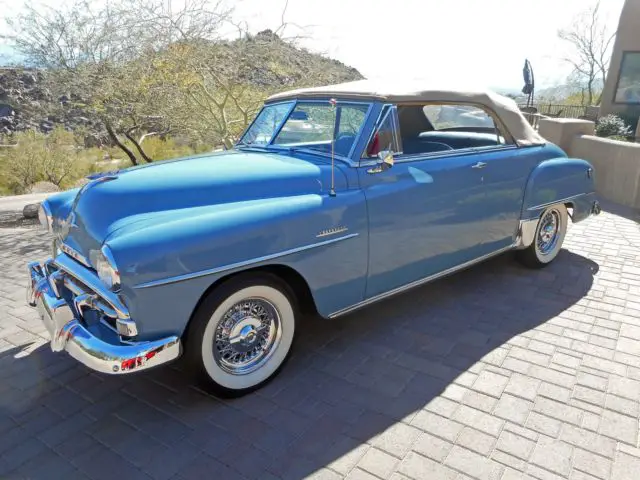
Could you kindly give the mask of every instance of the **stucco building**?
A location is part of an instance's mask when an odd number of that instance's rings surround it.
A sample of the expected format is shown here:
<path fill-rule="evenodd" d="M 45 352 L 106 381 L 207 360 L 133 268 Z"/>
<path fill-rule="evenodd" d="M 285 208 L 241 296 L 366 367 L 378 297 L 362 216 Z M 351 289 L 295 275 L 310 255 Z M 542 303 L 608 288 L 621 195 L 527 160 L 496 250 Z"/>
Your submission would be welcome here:
<path fill-rule="evenodd" d="M 601 114 L 615 113 L 631 117 L 640 115 L 640 0 L 626 0 L 620 19 L 608 76 L 605 85 L 601 105 Z"/>

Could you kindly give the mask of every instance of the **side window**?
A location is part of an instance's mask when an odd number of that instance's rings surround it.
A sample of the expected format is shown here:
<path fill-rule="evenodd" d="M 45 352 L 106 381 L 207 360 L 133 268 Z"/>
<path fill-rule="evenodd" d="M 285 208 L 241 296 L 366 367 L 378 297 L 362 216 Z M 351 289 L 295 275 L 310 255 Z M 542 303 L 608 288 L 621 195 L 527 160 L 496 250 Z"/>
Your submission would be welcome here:
<path fill-rule="evenodd" d="M 495 129 L 495 124 L 491 116 L 479 107 L 466 105 L 427 105 L 422 108 L 425 115 L 436 130 L 475 128 L 482 128 Z"/>
<path fill-rule="evenodd" d="M 494 148 L 509 143 L 490 113 L 479 106 L 464 104 L 451 104 L 398 105 L 398 116 L 404 155 L 428 154 L 457 150 Z"/>
<path fill-rule="evenodd" d="M 398 127 L 397 110 L 396 106 L 388 106 L 383 110 L 381 120 L 378 126 L 370 140 L 368 145 L 363 155 L 364 158 L 372 158 L 377 157 L 380 152 L 384 151 L 388 151 L 393 155 L 402 153 L 402 146 L 399 134 Z"/>

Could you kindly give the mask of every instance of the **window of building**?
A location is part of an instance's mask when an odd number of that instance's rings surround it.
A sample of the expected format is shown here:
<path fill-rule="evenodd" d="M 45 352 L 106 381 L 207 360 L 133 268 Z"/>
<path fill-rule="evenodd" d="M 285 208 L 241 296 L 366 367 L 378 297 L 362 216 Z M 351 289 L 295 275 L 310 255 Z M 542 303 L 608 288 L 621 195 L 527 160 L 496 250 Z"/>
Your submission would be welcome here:
<path fill-rule="evenodd" d="M 615 103 L 628 104 L 640 104 L 640 52 L 624 52 L 615 95 Z"/>

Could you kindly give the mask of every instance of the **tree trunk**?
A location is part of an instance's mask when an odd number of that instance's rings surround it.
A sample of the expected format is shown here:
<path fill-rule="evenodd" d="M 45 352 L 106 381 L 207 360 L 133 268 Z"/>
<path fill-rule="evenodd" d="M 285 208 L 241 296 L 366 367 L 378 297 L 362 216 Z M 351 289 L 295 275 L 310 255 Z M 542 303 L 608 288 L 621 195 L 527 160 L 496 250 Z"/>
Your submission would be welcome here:
<path fill-rule="evenodd" d="M 130 133 L 126 132 L 125 131 L 125 135 L 134 145 L 143 159 L 148 163 L 150 163 L 153 161 L 144 151 L 141 146 Z"/>
<path fill-rule="evenodd" d="M 109 121 L 105 119 L 102 119 L 110 139 L 129 157 L 133 165 L 138 165 L 137 159 L 131 150 L 124 145 L 118 138 L 113 129 Z"/>

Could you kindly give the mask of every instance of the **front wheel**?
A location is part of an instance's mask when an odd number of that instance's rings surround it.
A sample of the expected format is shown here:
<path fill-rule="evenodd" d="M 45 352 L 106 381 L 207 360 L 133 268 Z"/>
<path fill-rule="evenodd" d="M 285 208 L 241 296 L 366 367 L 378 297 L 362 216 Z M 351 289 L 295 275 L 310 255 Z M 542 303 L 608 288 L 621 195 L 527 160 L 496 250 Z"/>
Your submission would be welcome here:
<path fill-rule="evenodd" d="M 517 257 L 520 262 L 531 268 L 540 268 L 544 267 L 553 261 L 557 256 L 561 249 L 566 233 L 568 221 L 568 214 L 565 205 L 558 205 L 547 208 L 541 215 L 537 225 L 533 243 L 525 249 L 517 252 Z"/>
<path fill-rule="evenodd" d="M 295 301 L 290 289 L 277 277 L 264 274 L 250 274 L 231 279 L 209 293 L 195 313 L 187 333 L 185 354 L 190 365 L 207 389 L 218 395 L 229 397 L 241 396 L 262 386 L 277 374 L 289 355 L 295 332 Z"/>

